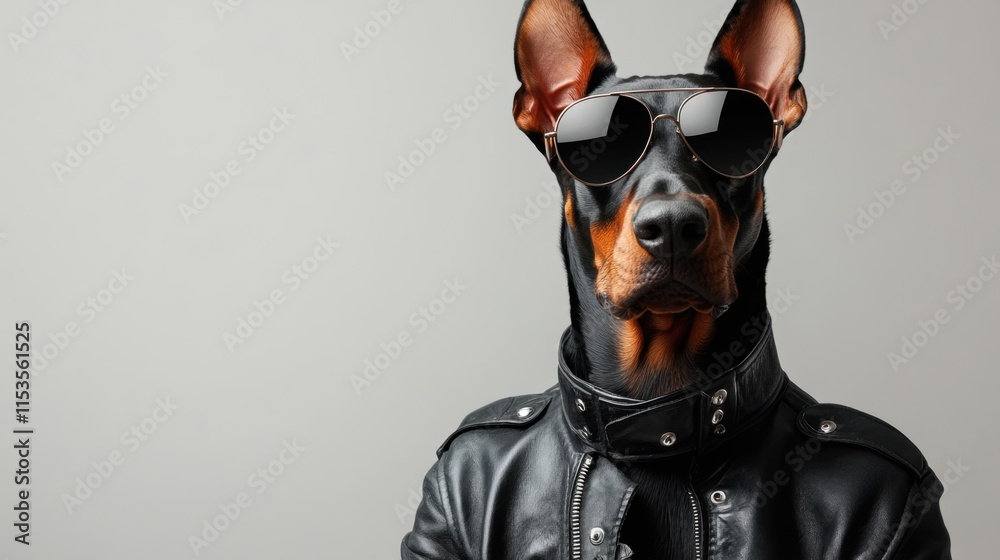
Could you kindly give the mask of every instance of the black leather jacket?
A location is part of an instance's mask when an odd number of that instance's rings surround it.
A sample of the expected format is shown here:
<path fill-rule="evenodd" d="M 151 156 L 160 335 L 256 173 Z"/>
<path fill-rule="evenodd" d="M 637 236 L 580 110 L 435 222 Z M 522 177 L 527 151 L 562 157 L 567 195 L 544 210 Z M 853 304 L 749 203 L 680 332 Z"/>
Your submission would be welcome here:
<path fill-rule="evenodd" d="M 702 388 L 643 402 L 612 395 L 582 380 L 568 368 L 565 352 L 570 330 L 563 333 L 559 349 L 558 384 L 543 393 L 502 399 L 469 414 L 438 450 L 438 460 L 424 478 L 422 499 L 412 528 L 401 543 L 402 559 L 643 559 L 618 538 L 636 485 L 620 469 L 626 462 L 695 453 L 701 466 L 692 477 L 687 497 L 699 546 L 690 551 L 690 559 L 949 559 L 950 541 L 937 503 L 944 489 L 916 447 L 899 432 L 879 419 L 844 406 L 819 403 L 789 381 L 779 366 L 769 321 L 756 344 L 740 364 L 715 376 Z"/>

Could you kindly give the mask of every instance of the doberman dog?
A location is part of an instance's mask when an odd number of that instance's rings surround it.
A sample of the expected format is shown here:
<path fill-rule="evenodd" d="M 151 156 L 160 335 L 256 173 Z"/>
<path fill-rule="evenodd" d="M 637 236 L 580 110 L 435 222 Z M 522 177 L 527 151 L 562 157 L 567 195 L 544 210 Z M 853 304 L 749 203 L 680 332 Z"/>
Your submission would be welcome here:
<path fill-rule="evenodd" d="M 804 61 L 804 25 L 794 0 L 737 0 L 711 48 L 704 74 L 621 78 L 582 0 L 527 0 L 515 38 L 515 67 L 521 85 L 514 98 L 513 119 L 549 161 L 563 194 L 561 247 L 569 284 L 571 324 L 560 337 L 556 385 L 541 393 L 503 398 L 472 411 L 437 450 L 438 460 L 426 474 L 413 528 L 404 538 L 400 550 L 405 560 L 476 558 L 612 560 L 767 558 L 950 559 L 950 539 L 937 502 L 945 489 L 915 445 L 891 425 L 851 407 L 819 402 L 793 383 L 780 365 L 764 296 L 770 238 L 765 211 L 764 176 L 787 134 L 803 122 L 807 101 L 799 77 Z"/>
<path fill-rule="evenodd" d="M 515 42 L 516 71 L 521 84 L 512 109 L 516 124 L 548 159 L 561 187 L 564 205 L 560 244 L 568 277 L 574 354 L 571 359 L 574 371 L 586 372 L 590 383 L 614 393 L 645 400 L 696 385 L 712 358 L 747 337 L 748 327 L 766 316 L 765 273 L 769 255 L 769 232 L 765 209 L 764 176 L 785 135 L 802 123 L 808 102 L 798 77 L 803 68 L 805 44 L 801 15 L 793 0 L 740 0 L 714 42 L 703 74 L 619 78 L 607 47 L 582 0 L 528 0 L 522 13 Z M 686 502 L 666 497 L 682 495 L 689 462 L 674 460 L 631 464 L 627 473 L 638 485 L 621 540 L 654 558 L 686 557 L 694 530 Z M 600 96 L 623 91 L 636 92 L 618 96 Z"/>

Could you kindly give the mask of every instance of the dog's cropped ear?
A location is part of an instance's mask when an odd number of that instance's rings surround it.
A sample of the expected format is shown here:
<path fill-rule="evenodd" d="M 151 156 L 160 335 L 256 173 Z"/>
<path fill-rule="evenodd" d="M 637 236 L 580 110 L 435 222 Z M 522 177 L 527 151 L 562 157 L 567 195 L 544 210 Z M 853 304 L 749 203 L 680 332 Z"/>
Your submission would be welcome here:
<path fill-rule="evenodd" d="M 515 39 L 515 67 L 521 86 L 515 95 L 513 113 L 516 125 L 541 147 L 541 135 L 554 130 L 556 121 L 562 110 L 572 102 L 583 97 L 602 80 L 615 74 L 616 69 L 607 48 L 582 0 L 527 0 L 522 11 Z"/>
<path fill-rule="evenodd" d="M 804 31 L 800 12 L 794 0 L 739 0 L 731 11 L 712 48 L 706 66 L 706 71 L 727 79 L 736 86 L 758 93 L 768 102 L 776 118 L 784 120 L 785 130 L 789 131 L 801 123 L 807 109 L 806 93 L 798 78 L 804 65 L 805 47 Z"/>

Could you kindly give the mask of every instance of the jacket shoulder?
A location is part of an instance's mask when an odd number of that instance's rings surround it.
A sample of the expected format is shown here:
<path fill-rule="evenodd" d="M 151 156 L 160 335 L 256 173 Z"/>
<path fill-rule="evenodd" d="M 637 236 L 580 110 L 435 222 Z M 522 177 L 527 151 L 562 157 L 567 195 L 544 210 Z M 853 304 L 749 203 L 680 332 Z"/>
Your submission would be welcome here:
<path fill-rule="evenodd" d="M 795 430 L 801 438 L 808 439 L 802 459 L 811 462 L 809 468 L 795 467 L 795 495 L 798 501 L 794 510 L 797 518 L 814 515 L 814 525 L 829 523 L 837 519 L 850 519 L 852 538 L 843 540 L 842 544 L 855 550 L 842 549 L 836 557 L 923 558 L 949 558 L 950 539 L 941 515 L 939 501 L 944 489 L 916 445 L 892 425 L 874 416 L 844 405 L 818 402 L 790 382 L 784 401 L 794 415 L 785 419 L 795 422 Z M 817 550 L 830 546 L 821 538 Z"/>
<path fill-rule="evenodd" d="M 798 412 L 797 427 L 804 435 L 822 442 L 833 442 L 857 446 L 874 451 L 898 464 L 913 473 L 917 478 L 921 478 L 927 473 L 928 465 L 919 448 L 901 432 L 890 424 L 874 416 L 847 406 L 829 403 L 807 404 Z"/>
<path fill-rule="evenodd" d="M 494 401 L 468 414 L 462 421 L 456 430 L 450 434 L 436 452 L 438 459 L 447 450 L 456 437 L 468 431 L 491 428 L 504 428 L 523 429 L 532 425 L 544 416 L 552 400 L 558 393 L 558 385 L 542 393 L 508 397 Z"/>

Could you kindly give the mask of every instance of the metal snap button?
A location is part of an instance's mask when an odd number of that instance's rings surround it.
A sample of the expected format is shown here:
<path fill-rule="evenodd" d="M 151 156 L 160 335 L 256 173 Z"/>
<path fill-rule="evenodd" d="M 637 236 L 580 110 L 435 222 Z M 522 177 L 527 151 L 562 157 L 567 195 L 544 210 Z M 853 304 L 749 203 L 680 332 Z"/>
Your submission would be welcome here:
<path fill-rule="evenodd" d="M 721 435 L 725 434 L 726 430 L 726 426 L 719 424 L 715 429 L 714 433 L 717 435 Z"/>
<path fill-rule="evenodd" d="M 532 414 L 534 410 L 533 407 L 527 406 L 522 408 L 517 411 L 517 416 L 520 418 L 525 418 Z"/>
<path fill-rule="evenodd" d="M 581 413 L 586 411 L 586 406 L 583 400 L 578 398 L 577 400 L 576 398 L 576 406 L 579 412 L 581 412 Z"/>
<path fill-rule="evenodd" d="M 590 532 L 590 542 L 596 546 L 601 544 L 604 542 L 605 534 L 604 530 L 601 528 L 593 528 Z"/>
<path fill-rule="evenodd" d="M 677 436 L 672 432 L 667 432 L 661 436 L 660 440 L 660 444 L 665 447 L 669 447 L 675 444 L 677 440 Z"/>
<path fill-rule="evenodd" d="M 726 402 L 728 395 L 728 391 L 723 389 L 718 391 L 713 395 L 712 400 L 712 404 L 716 406 L 720 406 Z"/>
<path fill-rule="evenodd" d="M 592 435 L 588 428 L 585 427 L 580 430 L 581 435 L 586 439 L 590 440 Z"/>
<path fill-rule="evenodd" d="M 725 502 L 727 498 L 725 491 L 717 490 L 711 494 L 710 499 L 713 504 L 721 504 Z"/>
<path fill-rule="evenodd" d="M 820 431 L 826 434 L 833 433 L 837 428 L 837 424 L 830 420 L 825 420 L 821 422 L 819 427 Z"/>
<path fill-rule="evenodd" d="M 713 425 L 719 424 L 724 416 L 724 410 L 719 409 L 714 412 L 711 420 Z"/>

